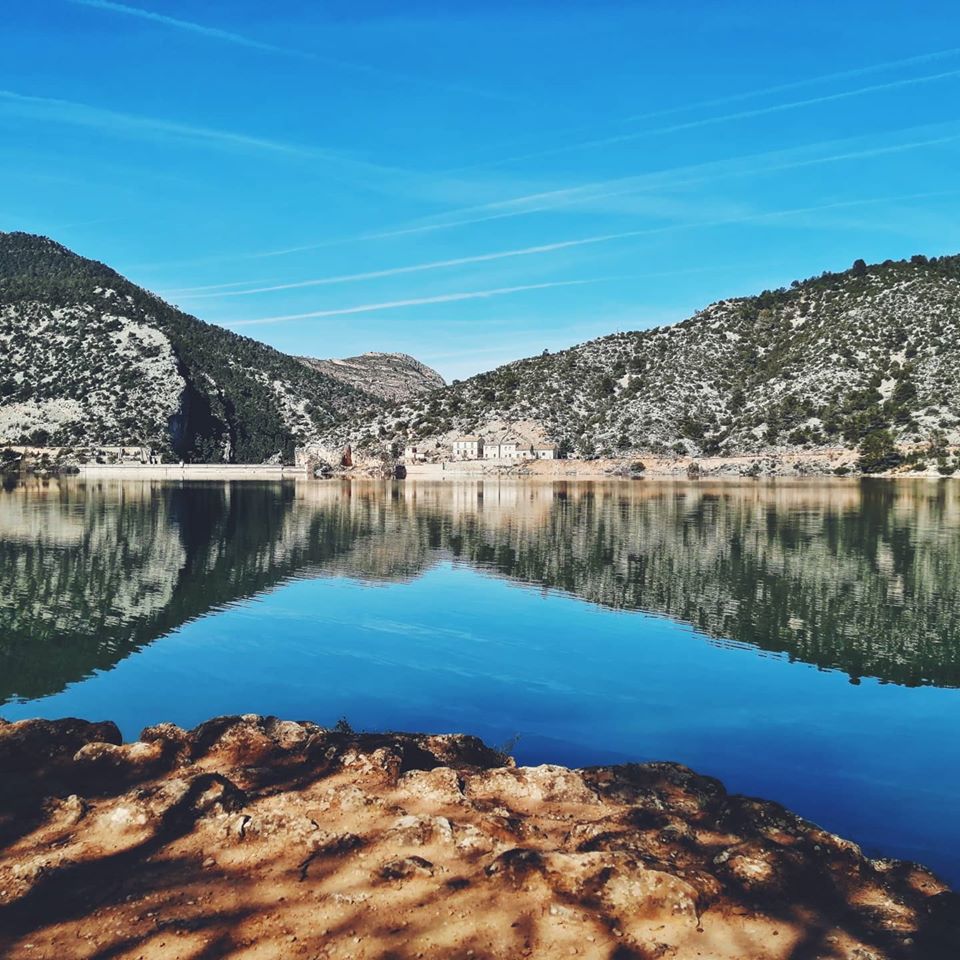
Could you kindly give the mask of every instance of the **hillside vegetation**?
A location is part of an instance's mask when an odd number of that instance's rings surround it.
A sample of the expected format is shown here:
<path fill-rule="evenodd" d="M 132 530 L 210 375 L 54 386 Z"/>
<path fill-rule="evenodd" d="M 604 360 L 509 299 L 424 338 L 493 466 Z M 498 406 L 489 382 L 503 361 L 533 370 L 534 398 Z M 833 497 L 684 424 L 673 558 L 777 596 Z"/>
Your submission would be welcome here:
<path fill-rule="evenodd" d="M 845 272 L 828 274 L 755 296 L 719 301 L 677 325 L 607 336 L 560 352 L 521 360 L 388 409 L 363 422 L 344 421 L 323 437 L 326 442 L 395 446 L 410 440 L 448 440 L 456 434 L 481 432 L 490 421 L 532 422 L 565 453 L 585 457 L 673 452 L 694 455 L 739 454 L 779 448 L 858 445 L 870 436 L 882 455 L 888 441 L 957 443 L 960 433 L 960 257 L 916 258 L 870 266 L 860 261 Z"/>
<path fill-rule="evenodd" d="M 146 445 L 165 455 L 204 461 L 258 462 L 278 454 L 289 456 L 295 444 L 348 415 L 354 415 L 380 402 L 377 398 L 258 342 L 188 316 L 99 263 L 82 258 L 49 239 L 21 233 L 0 234 L 0 442 L 63 446 Z"/>

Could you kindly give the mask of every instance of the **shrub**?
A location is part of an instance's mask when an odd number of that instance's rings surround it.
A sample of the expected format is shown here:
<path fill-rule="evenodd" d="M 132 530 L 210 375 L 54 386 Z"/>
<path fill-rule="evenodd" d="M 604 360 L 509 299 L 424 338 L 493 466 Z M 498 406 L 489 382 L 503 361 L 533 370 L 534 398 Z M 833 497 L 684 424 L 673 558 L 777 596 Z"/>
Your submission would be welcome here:
<path fill-rule="evenodd" d="M 860 444 L 858 466 L 863 473 L 878 473 L 893 469 L 903 463 L 903 457 L 897 449 L 891 432 L 887 429 L 878 429 L 868 434 Z"/>

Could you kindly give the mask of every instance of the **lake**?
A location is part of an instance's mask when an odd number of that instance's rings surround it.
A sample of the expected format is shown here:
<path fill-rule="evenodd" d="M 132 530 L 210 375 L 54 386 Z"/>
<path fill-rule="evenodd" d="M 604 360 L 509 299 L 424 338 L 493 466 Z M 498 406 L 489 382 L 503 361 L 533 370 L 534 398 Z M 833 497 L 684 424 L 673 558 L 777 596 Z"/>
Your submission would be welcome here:
<path fill-rule="evenodd" d="M 880 854 L 922 861 L 960 884 L 960 489 L 954 481 L 600 482 L 329 482 L 202 484 L 68 480 L 10 484 L 0 492 L 0 717 L 114 719 L 128 738 L 161 719 L 191 726 L 216 714 L 256 712 L 332 725 L 343 717 L 357 730 L 466 731 L 513 752 L 520 762 L 583 765 L 654 759 L 676 760 L 722 779 L 730 790 L 773 799 Z"/>

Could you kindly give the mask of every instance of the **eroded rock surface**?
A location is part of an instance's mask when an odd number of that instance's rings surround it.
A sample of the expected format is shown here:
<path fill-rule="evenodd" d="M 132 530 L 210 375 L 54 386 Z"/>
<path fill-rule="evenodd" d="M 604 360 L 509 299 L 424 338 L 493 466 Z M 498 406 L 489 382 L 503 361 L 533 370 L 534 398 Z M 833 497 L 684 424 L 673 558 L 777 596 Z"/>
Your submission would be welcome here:
<path fill-rule="evenodd" d="M 72 720 L 0 723 L 0 956 L 12 958 L 438 958 L 588 957 L 593 958 L 715 958 L 719 960 L 950 958 L 960 957 L 960 900 L 927 870 L 912 864 L 866 858 L 854 844 L 829 834 L 772 803 L 728 795 L 720 783 L 678 765 L 660 763 L 574 770 L 553 766 L 522 768 L 472 737 L 349 733 L 257 716 L 216 718 L 189 732 L 167 724 L 146 729 L 137 743 L 122 744 L 116 726 Z"/>

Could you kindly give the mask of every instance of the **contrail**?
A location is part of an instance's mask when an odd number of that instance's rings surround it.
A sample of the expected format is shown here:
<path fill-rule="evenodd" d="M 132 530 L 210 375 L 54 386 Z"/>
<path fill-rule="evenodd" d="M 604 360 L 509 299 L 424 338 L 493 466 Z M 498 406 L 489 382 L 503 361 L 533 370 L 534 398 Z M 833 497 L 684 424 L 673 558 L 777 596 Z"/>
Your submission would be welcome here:
<path fill-rule="evenodd" d="M 220 293 L 197 294 L 189 300 L 243 296 L 319 286 L 353 282 L 499 260 L 509 258 L 548 253 L 572 247 L 633 235 L 628 233 L 557 242 L 549 244 L 425 263 L 322 278 Z"/>
<path fill-rule="evenodd" d="M 939 191 L 901 196 L 848 201 L 800 210 L 775 211 L 741 218 L 731 218 L 696 222 L 689 224 L 677 224 L 604 234 L 497 252 L 351 274 L 341 275 L 216 294 L 200 294 L 189 299 L 243 296 L 360 281 L 519 257 L 544 254 L 572 248 L 609 242 L 669 231 L 736 223 L 793 213 L 827 209 L 837 206 L 860 205 L 907 199 L 916 199 L 955 194 L 959 191 Z"/>
<path fill-rule="evenodd" d="M 470 95 L 493 100 L 517 103 L 516 98 L 455 84 L 436 83 L 399 72 L 383 69 L 372 65 L 343 60 L 300 49 L 273 44 L 230 31 L 109 0 L 67 0 L 76 5 L 142 19 L 216 40 L 266 52 L 320 63 L 346 70 L 370 75 L 388 80 L 433 87 L 451 92 Z"/>
<path fill-rule="evenodd" d="M 147 20 L 215 39 L 250 48 L 290 56 L 312 58 L 310 54 L 293 49 L 279 46 L 225 30 L 177 18 L 145 9 L 107 0 L 67 0 L 75 5 L 112 12 Z"/>
<path fill-rule="evenodd" d="M 14 91 L 0 89 L 0 101 L 5 101 L 33 118 L 41 114 L 45 118 L 57 122 L 115 132 L 146 134 L 152 136 L 165 136 L 231 148 L 249 149 L 320 160 L 379 174 L 406 175 L 403 171 L 343 156 L 333 151 L 310 147 L 243 134 L 217 128 L 203 127 L 140 115 L 121 112 L 64 99 L 21 94 Z"/>
<path fill-rule="evenodd" d="M 675 188 L 713 182 L 727 178 L 764 174 L 855 159 L 862 159 L 953 142 L 960 139 L 960 133 L 944 136 L 805 159 L 758 167 L 725 171 L 684 179 L 664 179 L 686 170 L 697 170 L 721 165 L 717 163 L 679 167 L 636 176 L 631 176 L 539 193 L 461 209 L 451 213 L 515 208 L 478 217 L 404 227 L 280 251 L 251 255 L 257 257 L 265 257 L 308 250 L 341 243 L 394 237 L 440 230 L 526 215 L 584 202 L 634 194 L 663 187 Z M 774 156 L 778 154 L 763 153 L 743 156 L 719 163 L 740 162 Z M 843 141 L 826 141 L 803 149 L 835 144 Z M 624 188 L 610 190 L 618 184 Z M 540 205 L 528 206 L 532 202 Z M 591 192 L 599 189 L 605 192 Z"/>
<path fill-rule="evenodd" d="M 960 47 L 956 47 L 917 55 L 902 59 L 867 65 L 842 71 L 805 78 L 755 90 L 735 94 L 687 105 L 674 107 L 628 117 L 622 122 L 632 122 L 670 115 L 690 110 L 723 105 L 803 88 L 809 86 L 862 76 L 960 56 Z"/>
<path fill-rule="evenodd" d="M 715 163 L 687 166 L 548 191 L 462 208 L 451 213 L 495 211 L 486 215 L 411 226 L 348 237 L 341 237 L 300 246 L 238 255 L 224 260 L 248 260 L 263 259 L 369 240 L 377 240 L 430 232 L 526 215 L 578 203 L 627 196 L 660 186 L 685 187 L 729 178 L 771 173 L 851 160 L 859 160 L 960 141 L 960 132 L 943 136 L 831 154 L 823 156 L 717 171 L 683 179 L 667 179 L 685 171 L 710 171 L 721 164 Z M 782 152 L 751 154 L 722 162 L 740 164 L 752 160 L 762 161 L 782 155 Z M 351 279 L 367 279 L 365 275 L 348 275 L 344 278 L 325 278 L 318 281 L 304 281 L 308 285 L 345 282 Z M 850 141 L 829 140 L 806 146 L 805 151 Z M 385 274 L 377 270 L 373 275 L 389 276 L 392 272 L 414 272 L 413 268 L 393 268 Z M 925 126 L 908 128 L 907 132 L 931 129 Z M 540 202 L 533 206 L 525 205 L 531 202 Z"/>
<path fill-rule="evenodd" d="M 347 308 L 342 308 L 232 322 L 228 326 L 246 326 L 264 324 L 270 324 L 314 318 L 320 318 L 364 313 L 420 305 L 444 303 L 487 298 L 526 291 L 599 283 L 608 278 L 560 281 L 455 293 L 435 296 L 361 305 Z"/>
<path fill-rule="evenodd" d="M 406 226 L 275 250 L 247 254 L 233 259 L 261 259 L 352 243 L 432 232 L 532 214 L 584 202 L 634 194 L 663 187 L 673 188 L 708 183 L 727 178 L 783 171 L 853 159 L 862 159 L 952 142 L 960 138 L 960 133 L 879 147 L 744 169 L 736 169 L 684 179 L 667 179 L 685 171 L 708 170 L 722 165 L 779 156 L 783 152 L 752 154 L 706 164 L 690 165 L 552 190 L 461 208 L 448 212 L 446 216 L 475 212 L 498 211 L 481 216 Z M 810 150 L 845 142 L 831 139 L 797 149 Z M 930 127 L 908 128 L 907 132 Z"/>
<path fill-rule="evenodd" d="M 179 296 L 197 294 L 197 297 L 190 297 L 192 300 L 198 298 L 202 292 L 214 290 L 223 290 L 247 285 L 252 282 L 267 283 L 271 281 L 256 281 L 244 280 L 225 283 L 212 284 L 161 291 L 161 295 L 166 296 Z M 203 296 L 211 296 L 212 294 L 209 295 L 204 292 Z"/>
<path fill-rule="evenodd" d="M 906 87 L 935 82 L 960 76 L 960 69 L 922 76 L 907 78 L 835 93 L 716 116 L 579 142 L 491 161 L 478 165 L 478 167 L 495 166 L 532 159 L 536 159 L 637 140 L 645 137 L 661 135 L 762 116 Z"/>
<path fill-rule="evenodd" d="M 823 74 L 762 88 L 624 117 L 618 122 L 625 124 L 657 119 L 692 111 L 727 105 L 807 87 L 928 63 L 960 56 L 960 47 L 946 49 L 827 74 Z M 449 173 L 475 169 L 507 162 L 514 158 L 481 162 L 445 171 Z M 592 125 L 581 125 L 563 130 L 566 135 L 574 134 L 590 129 Z"/>
<path fill-rule="evenodd" d="M 78 125 L 105 128 L 121 128 L 173 135 L 193 139 L 305 156 L 328 156 L 324 152 L 300 147 L 287 143 L 240 134 L 220 129 L 196 126 L 115 111 L 65 99 L 27 95 L 8 90 L 0 90 L 0 99 L 27 107 L 44 107 L 59 121 Z"/>
<path fill-rule="evenodd" d="M 730 225 L 767 219 L 882 203 L 954 195 L 960 190 L 953 190 L 859 199 L 805 207 L 799 207 L 742 216 L 601 235 L 549 245 L 554 248 L 570 247 L 691 229 Z M 595 283 L 614 278 L 597 278 L 586 280 L 560 281 L 450 294 L 319 311 L 232 322 L 230 326 L 244 326 L 369 312 L 411 306 L 484 298 L 516 292 Z M 504 252 L 503 256 L 516 255 L 520 252 Z"/>

